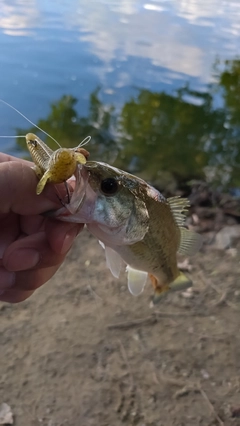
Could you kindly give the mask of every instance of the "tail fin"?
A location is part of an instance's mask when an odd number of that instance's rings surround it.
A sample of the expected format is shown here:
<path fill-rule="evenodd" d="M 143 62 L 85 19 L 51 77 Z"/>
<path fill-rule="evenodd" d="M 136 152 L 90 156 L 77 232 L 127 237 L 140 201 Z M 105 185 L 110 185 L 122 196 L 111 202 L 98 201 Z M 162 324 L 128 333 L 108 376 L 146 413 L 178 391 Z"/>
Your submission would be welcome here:
<path fill-rule="evenodd" d="M 192 286 L 192 281 L 181 272 L 180 272 L 178 276 L 173 282 L 168 285 L 162 286 L 158 285 L 155 289 L 155 292 L 153 297 L 152 302 L 154 305 L 158 303 L 169 291 L 181 291 L 186 289 Z"/>

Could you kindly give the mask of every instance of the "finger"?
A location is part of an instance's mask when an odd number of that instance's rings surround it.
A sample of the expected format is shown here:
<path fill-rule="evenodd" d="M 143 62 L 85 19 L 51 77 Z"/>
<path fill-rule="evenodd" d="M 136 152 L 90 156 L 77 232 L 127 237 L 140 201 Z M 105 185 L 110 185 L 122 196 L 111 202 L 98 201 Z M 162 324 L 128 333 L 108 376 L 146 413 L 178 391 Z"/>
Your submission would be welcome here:
<path fill-rule="evenodd" d="M 23 301 L 30 297 L 34 292 L 35 291 L 31 291 L 13 290 L 7 290 L 9 291 L 0 292 L 0 301 L 4 302 L 13 303 L 18 303 Z"/>
<path fill-rule="evenodd" d="M 21 159 L 18 158 L 7 154 L 1 153 L 0 154 L 0 163 L 5 162 L 12 162 L 12 161 L 16 162 L 20 162 L 30 167 L 34 166 L 33 165 L 33 163 L 29 161 Z"/>
<path fill-rule="evenodd" d="M 60 265 L 56 265 L 51 267 L 37 270 L 26 271 L 16 272 L 16 278 L 15 283 L 13 287 L 4 291 L 0 292 L 0 300 L 6 302 L 13 303 L 17 303 L 22 301 L 26 299 L 31 296 L 34 291 L 41 286 L 51 279 L 58 269 L 59 269 Z"/>
<path fill-rule="evenodd" d="M 15 285 L 16 278 L 16 274 L 13 272 L 7 270 L 2 266 L 0 266 L 0 294 L 3 290 L 4 291 L 11 288 Z"/>
<path fill-rule="evenodd" d="M 26 236 L 12 243 L 7 249 L 4 254 L 2 261 L 5 268 L 9 271 L 15 272 L 20 271 L 31 269 L 36 269 L 50 267 L 56 265 L 60 263 L 64 260 L 65 254 L 59 254 L 53 251 L 50 246 L 47 239 L 44 231 L 28 236 Z"/>
<path fill-rule="evenodd" d="M 8 213 L 12 211 L 19 214 L 26 215 L 31 215 L 40 214 L 44 212 L 58 208 L 61 205 L 57 196 L 56 191 L 53 185 L 48 185 L 42 194 L 36 195 L 37 178 L 34 171 L 24 162 L 20 161 L 11 161 L 0 163 L 0 173 L 1 177 L 0 184 L 1 202 L 0 209 L 0 213 Z"/>
<path fill-rule="evenodd" d="M 43 216 L 39 215 L 28 215 L 26 216 L 20 216 L 20 224 L 21 232 L 22 232 L 27 235 L 31 235 L 37 233 L 43 230 L 44 232 L 46 219 Z"/>
<path fill-rule="evenodd" d="M 5 251 L 10 244 L 17 238 L 18 238 L 20 230 L 19 229 L 19 224 L 15 214 L 11 213 L 7 215 L 0 215 L 0 259 L 2 259 Z"/>
<path fill-rule="evenodd" d="M 71 246 L 75 238 L 83 228 L 85 225 L 81 224 L 62 222 L 36 215 L 37 216 L 21 216 L 21 231 L 28 235 L 35 233 L 37 233 L 42 230 L 45 230 L 46 236 L 49 244 L 53 251 L 58 254 L 63 254 L 67 253 Z"/>
<path fill-rule="evenodd" d="M 25 236 L 21 236 L 21 238 L 13 242 L 6 250 L 3 256 L 2 263 L 5 268 L 9 271 L 17 271 L 35 268 L 43 268 L 57 264 L 63 261 L 64 257 L 71 247 L 76 236 L 79 233 L 83 226 L 78 224 L 65 224 L 60 222 L 48 221 L 48 227 L 46 227 L 46 231 L 42 231 L 36 234 Z M 51 222 L 53 222 L 51 227 Z"/>
<path fill-rule="evenodd" d="M 51 219 L 47 219 L 45 226 L 46 235 L 51 248 L 54 252 L 59 254 L 63 254 L 67 253 L 70 248 L 71 247 L 76 236 L 80 233 L 84 226 L 83 224 L 70 223 L 64 222 L 59 222 L 55 220 Z"/>

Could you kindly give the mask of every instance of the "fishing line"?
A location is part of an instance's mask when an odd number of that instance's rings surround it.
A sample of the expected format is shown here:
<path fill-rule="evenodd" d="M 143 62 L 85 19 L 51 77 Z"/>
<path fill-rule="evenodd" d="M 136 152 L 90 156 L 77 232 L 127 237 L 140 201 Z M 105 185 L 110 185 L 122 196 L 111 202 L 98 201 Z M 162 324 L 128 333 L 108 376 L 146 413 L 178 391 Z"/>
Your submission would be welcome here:
<path fill-rule="evenodd" d="M 7 136 L 0 135 L 0 138 L 26 138 L 26 136 L 22 135 L 16 136 L 18 135 L 11 136 L 7 135 Z"/>
<path fill-rule="evenodd" d="M 12 109 L 20 115 L 25 119 L 31 124 L 46 135 L 46 136 L 50 137 L 61 149 L 61 146 L 58 141 L 49 134 L 42 129 L 34 123 L 18 110 L 14 107 L 5 101 L 1 99 L 0 98 L 0 102 L 6 105 Z"/>
<path fill-rule="evenodd" d="M 46 135 L 47 136 L 51 138 L 60 148 L 62 148 L 58 141 L 53 137 L 45 131 L 38 126 L 17 109 L 7 102 L 2 99 L 0 99 L 0 102 L 6 105 L 12 109 L 16 112 L 31 124 Z M 78 148 L 82 147 L 90 142 L 91 138 L 91 136 L 87 136 L 77 147 Z M 2 136 L 1 134 L 0 138 L 24 138 L 27 136 L 18 135 L 20 136 Z"/>
<path fill-rule="evenodd" d="M 26 139 L 26 136 L 25 135 L 21 135 L 9 136 L 10 135 L 6 136 L 0 135 L 0 138 L 22 138 Z M 48 156 L 49 154 L 49 153 L 44 145 L 46 144 L 41 144 L 41 148 Z"/>

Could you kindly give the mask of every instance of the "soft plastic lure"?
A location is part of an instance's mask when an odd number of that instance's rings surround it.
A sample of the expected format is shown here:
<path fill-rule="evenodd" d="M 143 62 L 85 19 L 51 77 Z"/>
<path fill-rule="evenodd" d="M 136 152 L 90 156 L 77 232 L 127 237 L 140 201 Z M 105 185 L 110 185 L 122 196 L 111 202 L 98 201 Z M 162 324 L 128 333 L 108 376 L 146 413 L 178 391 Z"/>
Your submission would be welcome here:
<path fill-rule="evenodd" d="M 55 151 L 51 149 L 38 137 L 35 134 L 29 133 L 26 136 L 26 140 L 27 146 L 35 166 L 33 167 L 39 180 L 36 191 L 38 195 L 42 192 L 47 182 L 55 184 L 66 182 L 75 172 L 78 164 L 85 164 L 89 155 L 88 151 L 81 147 L 90 141 L 90 137 L 88 137 L 75 148 L 60 148 Z"/>
<path fill-rule="evenodd" d="M 0 102 L 6 105 L 15 111 L 34 126 L 52 139 L 60 147 L 55 152 L 47 146 L 39 137 L 32 133 L 29 133 L 25 136 L 21 135 L 15 136 L 0 136 L 2 138 L 10 138 L 15 137 L 22 138 L 26 138 L 27 147 L 34 163 L 33 169 L 35 170 L 37 176 L 40 180 L 37 186 L 36 192 L 39 196 L 43 190 L 47 182 L 50 182 L 56 184 L 65 182 L 76 172 L 78 164 L 85 164 L 89 155 L 88 151 L 82 147 L 90 141 L 91 137 L 89 136 L 84 139 L 76 148 L 62 148 L 58 141 L 30 120 L 18 110 L 10 104 L 0 98 Z M 66 185 L 69 201 L 70 199 L 67 184 Z"/>

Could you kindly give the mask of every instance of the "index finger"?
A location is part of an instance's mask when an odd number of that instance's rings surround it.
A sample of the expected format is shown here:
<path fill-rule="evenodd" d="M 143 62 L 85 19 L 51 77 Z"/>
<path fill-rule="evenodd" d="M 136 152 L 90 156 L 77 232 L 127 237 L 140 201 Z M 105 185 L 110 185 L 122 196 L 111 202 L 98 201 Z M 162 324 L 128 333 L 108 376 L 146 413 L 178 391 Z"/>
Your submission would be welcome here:
<path fill-rule="evenodd" d="M 35 164 L 34 163 L 30 161 L 18 158 L 4 153 L 0 153 L 0 163 L 13 161 L 16 162 L 21 163 L 27 165 L 31 167 Z"/>

